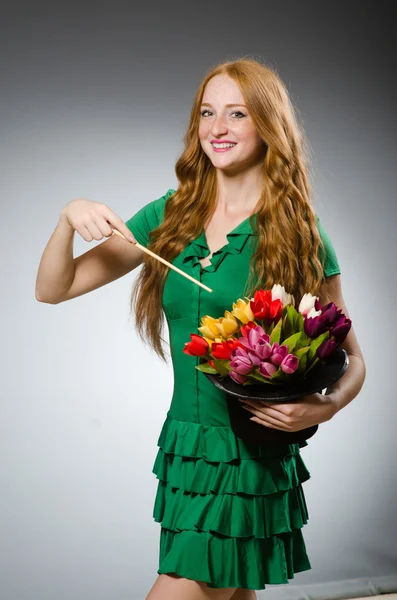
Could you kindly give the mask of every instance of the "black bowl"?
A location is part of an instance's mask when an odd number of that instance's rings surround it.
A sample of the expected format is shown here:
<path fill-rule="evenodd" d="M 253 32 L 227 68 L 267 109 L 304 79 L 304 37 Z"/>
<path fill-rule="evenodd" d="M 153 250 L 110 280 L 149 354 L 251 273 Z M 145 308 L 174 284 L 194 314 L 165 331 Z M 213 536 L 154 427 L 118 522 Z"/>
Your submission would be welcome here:
<path fill-rule="evenodd" d="M 204 373 L 207 378 L 217 387 L 226 393 L 229 415 L 232 429 L 236 436 L 249 443 L 262 445 L 275 444 L 289 444 L 301 442 L 310 438 L 317 432 L 318 425 L 294 432 L 288 432 L 277 429 L 270 428 L 250 420 L 253 415 L 245 410 L 237 398 L 246 399 L 264 400 L 268 402 L 281 403 L 292 402 L 304 396 L 319 392 L 335 383 L 344 374 L 348 367 L 349 361 L 347 353 L 344 349 L 339 347 L 334 350 L 324 363 L 318 363 L 306 376 L 295 381 L 289 381 L 285 383 L 275 384 L 262 383 L 246 385 L 238 384 L 229 375 L 225 376 L 214 374 Z"/>

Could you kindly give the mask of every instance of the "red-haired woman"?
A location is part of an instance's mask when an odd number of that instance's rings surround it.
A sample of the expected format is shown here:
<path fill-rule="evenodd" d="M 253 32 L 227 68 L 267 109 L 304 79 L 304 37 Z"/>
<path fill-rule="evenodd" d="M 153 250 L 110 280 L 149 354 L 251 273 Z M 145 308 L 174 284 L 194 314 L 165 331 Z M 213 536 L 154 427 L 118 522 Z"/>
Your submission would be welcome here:
<path fill-rule="evenodd" d="M 209 382 L 195 367 L 198 359 L 181 351 L 191 332 L 196 332 L 204 315 L 220 316 L 239 298 L 252 296 L 255 290 L 281 283 L 297 302 L 308 291 L 318 296 L 322 305 L 332 301 L 349 317 L 342 295 L 339 263 L 331 242 L 312 206 L 307 143 L 286 88 L 275 71 L 255 60 L 243 59 L 222 63 L 211 70 L 200 85 L 193 104 L 183 152 L 175 165 L 179 186 L 144 206 L 125 223 L 105 205 L 78 198 L 64 208 L 57 228 L 44 253 L 37 280 L 37 299 L 55 304 L 83 294 L 120 277 L 143 263 L 131 297 L 138 332 L 165 361 L 161 332 L 165 317 L 168 326 L 175 387 L 168 412 L 158 440 L 159 447 L 153 470 L 159 480 L 153 515 L 161 525 L 158 577 L 145 600 L 253 599 L 268 584 L 285 584 L 294 574 L 311 568 L 302 533 L 308 514 L 301 483 L 311 478 L 299 452 L 308 442 L 273 446 L 261 446 L 244 442 L 232 432 L 224 393 Z M 296 431 L 327 421 L 357 396 L 365 379 L 365 364 L 353 327 L 342 345 L 349 355 L 349 370 L 326 394 L 314 393 L 298 403 L 268 406 L 252 401 L 247 402 L 257 424 L 285 431 Z M 125 242 L 116 235 L 73 261 L 70 241 L 76 229 L 86 241 L 112 235 L 111 225 L 188 273 L 214 290 L 207 292 L 132 245 L 127 252 Z M 60 248 L 57 265 L 49 261 L 52 252 Z"/>

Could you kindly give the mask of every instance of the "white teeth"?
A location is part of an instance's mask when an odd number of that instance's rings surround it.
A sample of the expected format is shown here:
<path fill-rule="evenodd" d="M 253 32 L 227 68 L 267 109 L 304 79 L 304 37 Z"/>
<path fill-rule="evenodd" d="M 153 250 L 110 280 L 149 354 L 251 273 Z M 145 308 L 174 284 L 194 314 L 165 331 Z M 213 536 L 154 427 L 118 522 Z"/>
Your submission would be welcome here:
<path fill-rule="evenodd" d="M 235 143 L 229 144 L 231 143 L 213 143 L 213 146 L 216 148 L 227 148 L 232 147 L 236 145 Z"/>

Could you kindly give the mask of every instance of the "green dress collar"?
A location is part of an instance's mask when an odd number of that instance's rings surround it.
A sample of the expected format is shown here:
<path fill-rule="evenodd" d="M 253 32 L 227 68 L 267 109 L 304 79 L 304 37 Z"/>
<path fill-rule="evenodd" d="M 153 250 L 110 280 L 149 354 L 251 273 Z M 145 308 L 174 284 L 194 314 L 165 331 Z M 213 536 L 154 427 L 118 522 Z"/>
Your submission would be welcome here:
<path fill-rule="evenodd" d="M 237 254 L 241 252 L 250 236 L 257 236 L 256 225 L 256 212 L 248 217 L 226 235 L 228 243 L 218 250 L 214 252 L 211 258 L 211 265 L 203 268 L 199 261 L 207 256 L 210 252 L 203 227 L 198 237 L 189 243 L 183 251 L 183 264 L 190 264 L 191 268 L 198 265 L 201 271 L 210 272 L 214 272 L 228 254 Z"/>

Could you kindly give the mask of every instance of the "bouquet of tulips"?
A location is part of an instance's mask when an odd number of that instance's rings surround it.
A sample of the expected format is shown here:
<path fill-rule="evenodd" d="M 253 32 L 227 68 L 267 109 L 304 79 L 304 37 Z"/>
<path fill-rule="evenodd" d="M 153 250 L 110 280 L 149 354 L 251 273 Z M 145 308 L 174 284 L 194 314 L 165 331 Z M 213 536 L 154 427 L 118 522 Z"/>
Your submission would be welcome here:
<path fill-rule="evenodd" d="M 208 315 L 203 317 L 199 329 L 201 335 L 194 333 L 190 334 L 191 341 L 184 343 L 183 352 L 189 355 L 200 357 L 202 362 L 194 367 L 205 373 L 231 377 L 236 383 L 246 385 L 262 383 L 269 384 L 285 383 L 304 378 L 319 363 L 323 363 L 345 339 L 351 327 L 351 322 L 332 301 L 322 308 L 317 297 L 305 292 L 296 310 L 293 296 L 287 293 L 282 285 L 276 283 L 271 290 L 258 290 L 251 299 L 246 297 L 234 303 L 231 311 L 226 310 L 223 316 L 216 319 Z"/>

